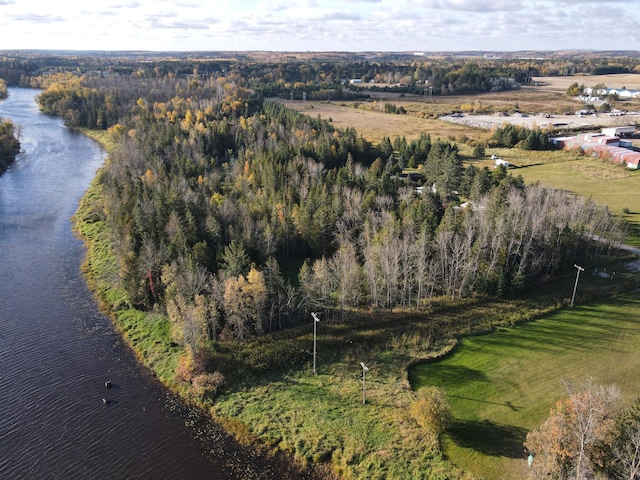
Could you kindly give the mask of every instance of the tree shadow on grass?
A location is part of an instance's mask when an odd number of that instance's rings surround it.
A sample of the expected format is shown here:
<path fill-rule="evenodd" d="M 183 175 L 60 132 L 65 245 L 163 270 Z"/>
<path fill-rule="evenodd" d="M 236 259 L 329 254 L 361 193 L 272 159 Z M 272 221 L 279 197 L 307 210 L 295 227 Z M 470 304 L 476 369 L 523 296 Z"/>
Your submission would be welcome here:
<path fill-rule="evenodd" d="M 445 363 L 434 362 L 418 364 L 408 370 L 408 377 L 409 381 L 414 388 L 425 385 L 446 385 L 455 379 L 456 384 L 467 384 L 471 382 L 488 382 L 486 374 L 479 370 L 459 365 L 453 365 Z"/>
<path fill-rule="evenodd" d="M 519 427 L 505 425 L 501 425 L 486 420 L 481 422 L 460 420 L 455 420 L 447 430 L 448 437 L 459 446 L 465 448 L 469 448 L 485 455 L 497 457 L 522 458 L 524 449 L 523 444 L 526 440 L 527 430 Z"/>

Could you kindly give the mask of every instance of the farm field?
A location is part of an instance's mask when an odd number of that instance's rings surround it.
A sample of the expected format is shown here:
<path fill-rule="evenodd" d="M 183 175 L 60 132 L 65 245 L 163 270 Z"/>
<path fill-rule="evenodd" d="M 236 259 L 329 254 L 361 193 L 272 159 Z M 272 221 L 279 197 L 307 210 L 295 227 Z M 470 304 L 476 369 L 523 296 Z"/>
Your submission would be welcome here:
<path fill-rule="evenodd" d="M 436 362 L 419 364 L 410 371 L 410 380 L 414 386 L 435 385 L 445 391 L 455 419 L 445 442 L 445 453 L 454 464 L 483 478 L 504 479 L 525 478 L 526 456 L 522 445 L 528 431 L 542 424 L 557 400 L 567 396 L 563 381 L 580 382 L 591 378 L 598 383 L 618 385 L 623 393 L 623 403 L 628 405 L 640 395 L 640 319 L 637 314 L 640 309 L 640 297 L 637 293 L 601 302 L 561 310 L 533 322 L 510 328 L 501 328 L 491 334 L 463 339 L 452 355 Z"/>
<path fill-rule="evenodd" d="M 432 118 L 424 118 L 413 114 L 405 115 L 392 114 L 381 112 L 376 107 L 380 104 L 376 102 L 362 104 L 361 102 L 309 102 L 305 105 L 301 101 L 279 100 L 289 107 L 310 116 L 319 116 L 324 119 L 331 119 L 333 124 L 337 128 L 355 128 L 360 136 L 374 143 L 379 143 L 385 136 L 391 138 L 404 136 L 409 142 L 424 133 L 428 133 L 434 136 L 444 138 L 451 136 L 465 135 L 470 138 L 481 140 L 486 137 L 487 132 L 481 129 L 470 129 L 468 126 L 445 122 Z M 397 101 L 397 98 L 389 101 L 398 105 L 406 103 Z M 359 108 L 358 105 L 363 105 L 368 108 Z"/>
<path fill-rule="evenodd" d="M 550 77 L 537 77 L 533 80 L 545 84 L 537 88 L 543 91 L 547 91 L 564 93 L 573 83 L 583 84 L 588 87 L 598 84 L 603 84 L 611 88 L 623 88 L 640 90 L 640 75 L 633 73 L 626 73 L 624 74 L 592 75 L 558 76 Z"/>
<path fill-rule="evenodd" d="M 525 86 L 519 90 L 463 96 L 435 96 L 428 98 L 420 95 L 400 94 L 370 91 L 371 99 L 367 101 L 301 101 L 279 100 L 291 108 L 306 114 L 332 120 L 335 126 L 340 128 L 353 127 L 367 140 L 377 143 L 384 137 L 404 136 L 409 140 L 416 138 L 424 132 L 439 138 L 454 138 L 463 135 L 473 140 L 486 140 L 490 134 L 487 128 L 473 127 L 467 124 L 475 122 L 482 125 L 498 126 L 505 122 L 517 123 L 530 126 L 556 123 L 574 127 L 582 125 L 586 127 L 634 124 L 640 122 L 640 114 L 614 117 L 605 115 L 591 116 L 564 115 L 582 109 L 584 104 L 566 95 L 567 88 L 574 83 L 590 86 L 601 83 L 613 88 L 640 89 L 640 74 L 621 74 L 616 75 L 556 77 L 543 77 L 533 78 L 540 86 Z M 465 112 L 467 126 L 436 119 L 453 112 Z M 621 110 L 632 111 L 640 110 L 640 101 L 617 101 L 612 106 Z M 406 110 L 406 115 L 384 113 L 379 110 L 386 103 L 391 103 Z M 545 118 L 542 113 L 552 114 L 552 118 Z"/>

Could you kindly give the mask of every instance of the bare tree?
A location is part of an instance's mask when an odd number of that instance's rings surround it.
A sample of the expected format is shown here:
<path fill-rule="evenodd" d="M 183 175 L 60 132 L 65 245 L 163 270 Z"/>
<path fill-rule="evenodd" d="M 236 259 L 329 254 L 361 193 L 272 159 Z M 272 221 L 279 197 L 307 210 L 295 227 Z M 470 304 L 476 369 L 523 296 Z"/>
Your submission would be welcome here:
<path fill-rule="evenodd" d="M 617 423 L 615 436 L 611 442 L 611 451 L 610 453 L 613 465 L 610 471 L 617 478 L 621 480 L 636 480 L 640 479 L 640 399 L 638 399 L 632 407 L 622 413 L 619 418 Z"/>
<path fill-rule="evenodd" d="M 593 478 L 596 467 L 597 445 L 609 438 L 615 426 L 614 407 L 621 395 L 617 386 L 605 386 L 596 384 L 592 379 L 575 386 L 571 384 L 566 385 L 570 394 L 569 398 L 558 401 L 549 418 L 540 428 L 529 433 L 524 446 L 535 455 L 534 468 L 538 479 L 549 475 L 556 478 L 583 480 Z"/>
<path fill-rule="evenodd" d="M 356 307 L 360 298 L 360 268 L 358 264 L 356 246 L 352 243 L 347 241 L 340 244 L 339 248 L 330 261 L 330 266 L 332 273 L 337 285 L 336 292 L 342 316 L 348 307 Z"/>

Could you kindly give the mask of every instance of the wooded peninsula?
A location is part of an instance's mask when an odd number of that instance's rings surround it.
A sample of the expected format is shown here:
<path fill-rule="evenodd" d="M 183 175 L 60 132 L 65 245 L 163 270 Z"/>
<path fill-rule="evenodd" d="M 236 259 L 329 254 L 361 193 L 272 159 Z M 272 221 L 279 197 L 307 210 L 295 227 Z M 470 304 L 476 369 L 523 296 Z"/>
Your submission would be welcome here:
<path fill-rule="evenodd" d="M 605 478 L 640 470 L 639 462 L 623 455 L 640 437 L 639 390 L 627 390 L 613 422 L 614 393 L 578 378 L 556 411 L 567 429 L 561 435 L 542 422 L 559 397 L 557 388 L 541 398 L 534 417 L 513 437 L 497 439 L 509 453 L 482 452 L 482 465 L 510 458 L 498 474 L 469 470 L 470 463 L 454 453 L 469 441 L 445 388 L 428 380 L 410 381 L 414 364 L 450 355 L 464 338 L 519 326 L 586 305 L 595 305 L 637 290 L 638 275 L 624 265 L 635 256 L 618 248 L 637 241 L 638 211 L 614 211 L 592 197 L 526 180 L 526 171 L 488 159 L 517 151 L 540 164 L 602 165 L 603 160 L 555 149 L 549 140 L 558 129 L 505 124 L 491 130 L 469 129 L 469 135 L 446 135 L 436 130 L 372 140 L 352 127 L 341 128 L 314 111 L 313 103 L 341 104 L 352 110 L 368 105 L 374 122 L 413 113 L 405 98 L 434 108 L 426 117 L 459 112 L 476 102 L 491 103 L 489 95 L 525 95 L 537 77 L 575 76 L 572 95 L 602 75 L 640 72 L 640 56 L 628 52 L 606 55 L 583 52 L 529 57 L 512 53 L 498 57 L 438 55 L 416 58 L 408 54 L 292 54 L 233 52 L 187 54 L 40 52 L 0 52 L 0 76 L 7 84 L 43 88 L 38 98 L 40 110 L 101 141 L 110 153 L 75 214 L 75 226 L 89 248 L 84 268 L 91 288 L 141 360 L 186 401 L 206 410 L 240 441 L 287 454 L 318 478 L 371 479 L 520 478 L 529 452 L 536 456 L 536 474 L 570 478 L 577 470 Z M 589 397 L 605 409 L 593 446 L 569 447 L 570 419 L 581 418 L 577 401 Z M 14 138 L 12 126 L 0 125 L 0 163 L 6 138 Z M 561 452 L 547 452 L 544 447 L 556 440 L 567 447 Z M 619 98 L 607 98 L 609 111 L 623 104 Z M 637 174 L 618 169 L 638 184 Z M 596 268 L 609 276 L 586 275 Z M 578 287 L 577 265 L 585 271 Z"/>

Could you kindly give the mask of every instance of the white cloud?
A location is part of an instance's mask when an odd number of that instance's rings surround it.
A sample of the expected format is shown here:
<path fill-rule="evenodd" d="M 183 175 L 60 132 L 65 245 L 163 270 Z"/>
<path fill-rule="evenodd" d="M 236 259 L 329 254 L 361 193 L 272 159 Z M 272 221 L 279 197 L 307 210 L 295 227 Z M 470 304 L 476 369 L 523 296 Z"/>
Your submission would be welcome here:
<path fill-rule="evenodd" d="M 104 0 L 97 2 L 66 0 L 64 9 L 49 0 L 0 0 L 0 48 L 78 48 L 80 37 L 82 49 L 214 50 L 387 51 L 515 50 L 540 49 L 619 49 L 640 50 L 640 0 L 462 0 L 215 0 Z"/>
<path fill-rule="evenodd" d="M 523 2 L 519 0 L 412 0 L 411 4 L 424 8 L 457 11 L 482 12 L 507 11 L 519 10 L 523 8 Z"/>

